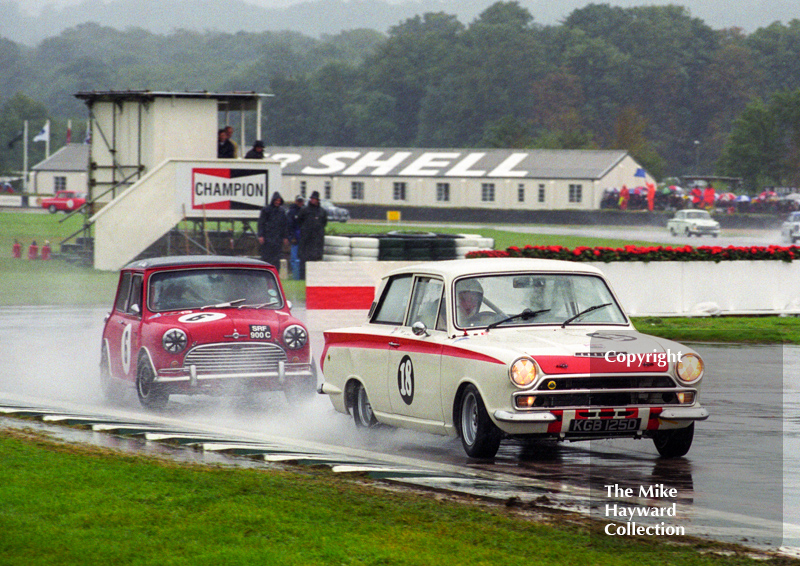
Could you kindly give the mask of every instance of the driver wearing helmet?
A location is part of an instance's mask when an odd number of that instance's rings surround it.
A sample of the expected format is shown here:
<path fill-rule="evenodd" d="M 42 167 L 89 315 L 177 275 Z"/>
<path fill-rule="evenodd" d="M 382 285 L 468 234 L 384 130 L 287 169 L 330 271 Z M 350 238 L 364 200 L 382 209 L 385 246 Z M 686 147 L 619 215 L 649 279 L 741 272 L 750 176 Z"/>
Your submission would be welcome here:
<path fill-rule="evenodd" d="M 480 283 L 475 279 L 467 279 L 458 282 L 456 285 L 457 317 L 456 321 L 458 326 L 463 327 L 475 326 L 478 322 L 478 316 L 483 298 L 483 289 Z"/>

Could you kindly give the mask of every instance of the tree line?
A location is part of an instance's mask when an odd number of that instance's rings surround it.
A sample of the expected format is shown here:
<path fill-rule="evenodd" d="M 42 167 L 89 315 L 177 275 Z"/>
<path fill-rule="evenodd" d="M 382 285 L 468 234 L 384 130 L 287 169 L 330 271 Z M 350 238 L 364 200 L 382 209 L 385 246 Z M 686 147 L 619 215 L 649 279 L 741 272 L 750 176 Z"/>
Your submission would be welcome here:
<path fill-rule="evenodd" d="M 95 24 L 81 24 L 30 48 L 0 38 L 0 141 L 13 139 L 23 120 L 53 119 L 54 141 L 70 118 L 81 130 L 87 109 L 72 95 L 78 91 L 139 89 L 166 90 L 253 91 L 274 93 L 265 108 L 264 141 L 269 145 L 420 147 L 594 148 L 626 149 L 656 177 L 703 173 L 742 177 L 751 192 L 765 185 L 800 186 L 800 20 L 773 24 L 749 34 L 737 29 L 715 30 L 678 5 L 623 8 L 596 3 L 574 11 L 557 26 L 540 26 L 529 11 L 512 1 L 494 3 L 467 25 L 448 13 L 428 13 L 400 22 L 385 34 L 362 28 L 316 39 L 294 32 L 232 33 L 176 31 L 165 36 L 136 29 L 121 31 Z M 1 143 L 0 172 L 20 169 L 21 145 Z M 31 149 L 34 163 L 42 148 L 35 144 Z"/>

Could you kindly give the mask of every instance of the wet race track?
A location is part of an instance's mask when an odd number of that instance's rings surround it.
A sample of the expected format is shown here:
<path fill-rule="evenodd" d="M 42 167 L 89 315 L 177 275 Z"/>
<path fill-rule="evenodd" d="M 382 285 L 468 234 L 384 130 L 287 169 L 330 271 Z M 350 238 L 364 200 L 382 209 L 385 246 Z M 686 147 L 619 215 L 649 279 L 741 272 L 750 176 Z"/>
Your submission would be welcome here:
<path fill-rule="evenodd" d="M 291 407 L 281 393 L 265 394 L 257 399 L 173 396 L 167 409 L 155 416 L 140 408 L 133 389 L 117 404 L 106 404 L 100 394 L 98 364 L 104 309 L 11 307 L 0 309 L 0 405 L 26 405 L 121 418 L 142 422 L 167 421 L 176 427 L 296 447 L 357 460 L 429 471 L 413 480 L 417 486 L 442 488 L 583 512 L 616 524 L 626 523 L 612 510 L 653 504 L 676 510 L 676 516 L 660 516 L 655 523 L 685 527 L 685 534 L 787 551 L 800 547 L 800 370 L 800 348 L 696 345 L 708 367 L 700 398 L 712 417 L 697 425 L 693 447 L 686 458 L 661 460 L 650 440 L 597 441 L 553 446 L 505 442 L 493 463 L 467 459 L 458 440 L 387 428 L 359 434 L 349 417 L 336 413 L 327 398 L 322 395 L 303 406 Z M 321 329 L 311 328 L 316 355 L 321 351 Z M 667 490 L 658 498 L 653 485 Z M 302 308 L 295 313 L 305 320 Z M 14 419 L 0 418 L 1 425 Z"/>

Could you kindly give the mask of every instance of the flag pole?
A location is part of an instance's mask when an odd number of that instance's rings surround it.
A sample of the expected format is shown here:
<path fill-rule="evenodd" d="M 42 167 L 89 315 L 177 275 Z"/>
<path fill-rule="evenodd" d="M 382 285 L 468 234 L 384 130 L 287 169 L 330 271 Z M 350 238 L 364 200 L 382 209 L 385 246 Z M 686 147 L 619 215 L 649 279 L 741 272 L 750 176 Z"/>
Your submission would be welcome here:
<path fill-rule="evenodd" d="M 45 142 L 46 144 L 46 158 L 47 160 L 50 156 L 50 120 L 49 118 L 46 122 L 46 128 L 47 134 Z"/>
<path fill-rule="evenodd" d="M 23 192 L 27 193 L 28 189 L 28 121 L 25 119 L 23 127 Z"/>

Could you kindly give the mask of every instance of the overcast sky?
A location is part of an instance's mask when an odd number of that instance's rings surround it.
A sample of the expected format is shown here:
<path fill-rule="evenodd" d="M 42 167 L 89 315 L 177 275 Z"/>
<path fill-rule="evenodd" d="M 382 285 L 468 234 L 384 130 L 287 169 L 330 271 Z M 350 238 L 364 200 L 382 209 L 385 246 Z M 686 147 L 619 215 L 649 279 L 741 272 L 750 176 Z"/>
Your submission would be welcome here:
<path fill-rule="evenodd" d="M 751 32 L 760 27 L 764 27 L 775 21 L 786 23 L 793 19 L 800 19 L 800 0 L 599 0 L 591 0 L 595 3 L 606 3 L 623 7 L 676 4 L 688 8 L 692 16 L 702 19 L 706 24 L 715 29 L 734 27 L 741 27 L 747 32 Z M 520 4 L 528 9 L 534 16 L 535 22 L 548 25 L 556 24 L 575 9 L 592 3 L 588 0 L 518 0 Z M 457 14 L 463 23 L 468 23 L 484 8 L 494 3 L 494 0 L 439 0 L 443 12 Z M 48 4 L 60 7 L 78 4 L 84 0 L 16 0 L 19 6 L 31 13 L 37 13 Z M 278 8 L 313 0 L 244 0 L 249 3 L 267 8 Z M 386 0 L 393 4 L 421 4 L 421 0 Z"/>

